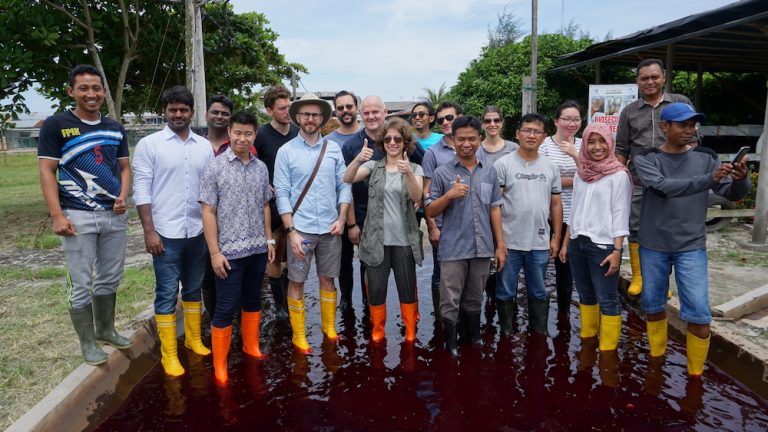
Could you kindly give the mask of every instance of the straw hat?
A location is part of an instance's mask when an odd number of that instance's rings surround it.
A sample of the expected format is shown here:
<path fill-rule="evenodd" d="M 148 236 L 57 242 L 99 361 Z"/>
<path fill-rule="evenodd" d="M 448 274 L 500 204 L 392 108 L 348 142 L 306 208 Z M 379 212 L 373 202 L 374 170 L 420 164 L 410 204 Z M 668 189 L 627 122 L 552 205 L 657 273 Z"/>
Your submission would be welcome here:
<path fill-rule="evenodd" d="M 302 106 L 311 104 L 318 105 L 321 109 L 323 120 L 319 126 L 320 129 L 329 121 L 332 113 L 330 105 L 324 100 L 320 98 L 314 93 L 305 93 L 300 99 L 292 102 L 289 108 L 289 116 L 294 123 L 298 125 L 297 114 Z"/>

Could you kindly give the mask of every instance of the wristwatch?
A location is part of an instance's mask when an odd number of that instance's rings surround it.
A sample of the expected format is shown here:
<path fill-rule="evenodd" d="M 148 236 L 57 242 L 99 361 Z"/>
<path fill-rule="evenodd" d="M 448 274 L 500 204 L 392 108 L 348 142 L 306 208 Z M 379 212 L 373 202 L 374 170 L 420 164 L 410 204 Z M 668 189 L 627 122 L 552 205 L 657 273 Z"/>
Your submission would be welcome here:
<path fill-rule="evenodd" d="M 269 239 L 266 241 L 268 245 L 276 245 L 276 240 L 274 239 Z"/>
<path fill-rule="evenodd" d="M 349 229 L 353 228 L 357 226 L 356 222 L 355 224 L 348 224 L 347 223 L 346 228 Z"/>
<path fill-rule="evenodd" d="M 296 230 L 295 227 L 286 227 L 285 229 L 285 233 L 288 234 Z"/>
<path fill-rule="evenodd" d="M 613 251 L 618 251 L 621 255 L 623 252 L 623 247 L 617 248 L 614 246 L 612 250 Z"/>

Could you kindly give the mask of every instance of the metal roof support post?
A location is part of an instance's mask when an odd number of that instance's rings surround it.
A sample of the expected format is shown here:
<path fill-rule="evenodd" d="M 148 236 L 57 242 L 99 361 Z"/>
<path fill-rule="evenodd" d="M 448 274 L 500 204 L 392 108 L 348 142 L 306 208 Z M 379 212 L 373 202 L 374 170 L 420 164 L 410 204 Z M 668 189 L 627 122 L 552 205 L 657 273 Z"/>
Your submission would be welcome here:
<path fill-rule="evenodd" d="M 760 156 L 761 160 L 759 172 L 759 177 L 756 195 L 755 222 L 753 228 L 752 239 L 752 243 L 758 245 L 765 245 L 768 234 L 768 137 L 768 95 L 766 101 L 766 106 L 762 137 L 762 148 Z M 768 88 L 768 79 L 765 84 Z"/>
<path fill-rule="evenodd" d="M 595 65 L 595 84 L 601 84 L 602 78 L 602 74 L 601 67 L 602 63 L 598 61 Z"/>
<path fill-rule="evenodd" d="M 667 46 L 666 67 L 666 80 L 664 92 L 672 93 L 672 83 L 674 76 L 674 46 L 671 44 Z"/>
<path fill-rule="evenodd" d="M 703 68 L 702 63 L 699 62 L 697 65 L 697 71 L 695 92 L 695 96 L 694 103 L 696 111 L 700 111 L 703 104 L 702 97 L 702 90 Z"/>

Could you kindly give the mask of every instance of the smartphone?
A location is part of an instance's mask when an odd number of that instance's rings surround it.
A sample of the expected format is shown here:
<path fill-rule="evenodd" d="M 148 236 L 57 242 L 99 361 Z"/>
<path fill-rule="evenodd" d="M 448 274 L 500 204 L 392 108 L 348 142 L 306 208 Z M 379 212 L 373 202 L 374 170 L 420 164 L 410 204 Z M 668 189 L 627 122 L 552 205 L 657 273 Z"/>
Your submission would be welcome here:
<path fill-rule="evenodd" d="M 739 149 L 739 150 L 732 162 L 732 164 L 739 163 L 741 163 L 745 156 L 749 153 L 750 147 L 748 146 L 744 146 Z"/>

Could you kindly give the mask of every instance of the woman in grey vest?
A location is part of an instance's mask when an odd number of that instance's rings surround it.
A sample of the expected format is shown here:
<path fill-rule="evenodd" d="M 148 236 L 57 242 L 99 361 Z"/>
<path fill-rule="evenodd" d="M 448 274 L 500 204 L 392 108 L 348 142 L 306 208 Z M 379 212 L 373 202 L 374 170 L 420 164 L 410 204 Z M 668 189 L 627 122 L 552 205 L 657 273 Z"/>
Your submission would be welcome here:
<path fill-rule="evenodd" d="M 375 342 L 381 341 L 385 335 L 387 285 L 390 271 L 394 272 L 405 330 L 405 340 L 415 341 L 418 312 L 415 264 L 421 265 L 423 257 L 421 235 L 417 222 L 415 210 L 422 204 L 423 172 L 419 165 L 409 162 L 408 157 L 416 148 L 408 124 L 402 119 L 392 118 L 385 124 L 383 135 L 377 139 L 376 149 L 387 157 L 377 161 L 370 160 L 374 152 L 366 144 L 354 160 L 348 165 L 344 178 L 344 182 L 351 183 L 368 180 L 369 186 L 368 210 L 359 248 L 359 259 L 367 264 L 370 315 L 373 327 L 371 339 Z"/>

